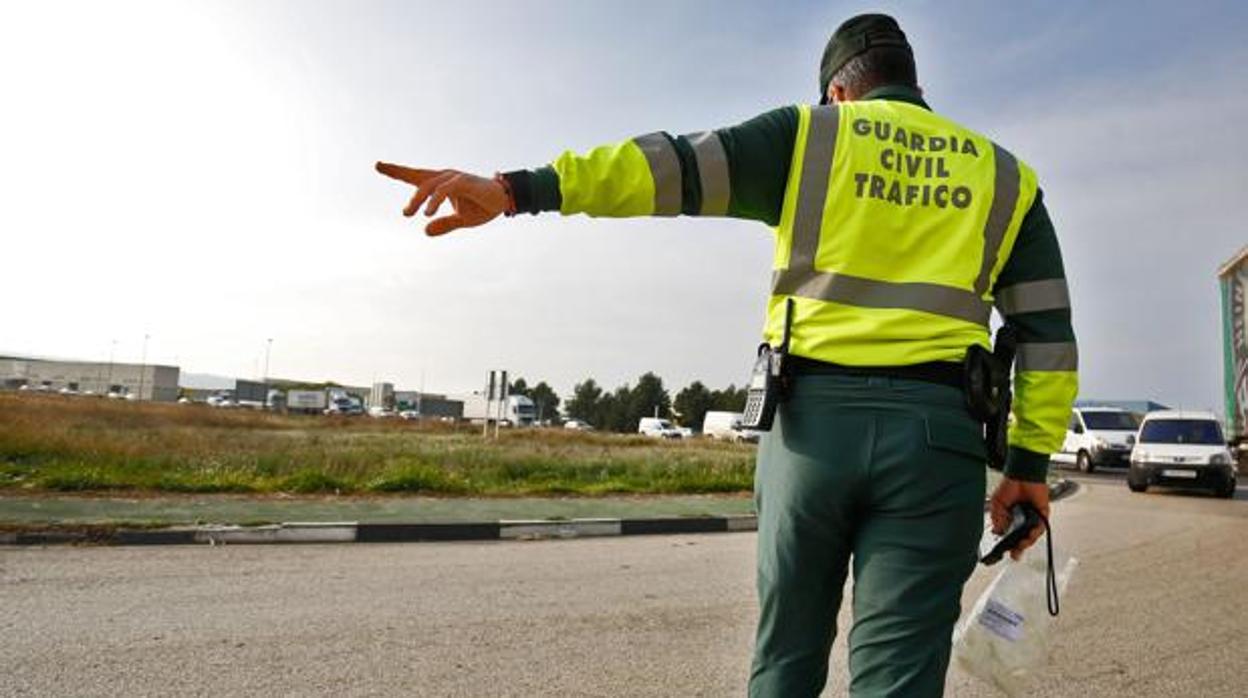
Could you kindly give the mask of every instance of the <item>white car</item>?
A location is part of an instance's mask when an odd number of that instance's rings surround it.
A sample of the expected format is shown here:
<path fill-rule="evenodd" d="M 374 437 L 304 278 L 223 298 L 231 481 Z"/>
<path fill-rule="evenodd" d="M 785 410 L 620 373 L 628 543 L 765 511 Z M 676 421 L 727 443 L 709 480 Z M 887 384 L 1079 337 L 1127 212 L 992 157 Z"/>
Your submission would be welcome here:
<path fill-rule="evenodd" d="M 678 439 L 684 437 L 684 433 L 681 428 L 674 426 L 668 419 L 648 417 L 640 420 L 638 428 L 638 433 L 644 435 L 659 438 Z"/>
<path fill-rule="evenodd" d="M 1221 497 L 1233 498 L 1237 485 L 1235 461 L 1222 432 L 1220 421 L 1210 412 L 1160 411 L 1147 414 L 1140 429 L 1138 439 L 1132 452 L 1127 481 L 1132 492 L 1144 492 L 1151 485 L 1210 490 Z"/>
<path fill-rule="evenodd" d="M 563 427 L 570 430 L 592 431 L 593 427 L 587 422 L 576 419 L 570 419 L 564 422 Z"/>
<path fill-rule="evenodd" d="M 1052 455 L 1052 462 L 1074 465 L 1082 472 L 1092 472 L 1098 467 L 1104 466 L 1127 467 L 1131 450 L 1134 446 L 1139 425 L 1136 415 L 1123 409 L 1111 407 L 1076 407 L 1072 412 L 1061 451 Z"/>

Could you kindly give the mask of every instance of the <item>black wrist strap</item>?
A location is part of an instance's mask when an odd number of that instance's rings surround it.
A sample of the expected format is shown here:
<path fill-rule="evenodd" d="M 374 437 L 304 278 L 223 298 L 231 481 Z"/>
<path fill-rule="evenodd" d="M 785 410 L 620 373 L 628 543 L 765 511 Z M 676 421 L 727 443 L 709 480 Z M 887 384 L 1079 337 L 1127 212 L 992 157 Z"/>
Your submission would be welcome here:
<path fill-rule="evenodd" d="M 1060 609 L 1060 602 L 1055 571 L 1052 536 L 1051 530 L 1048 520 L 1043 514 L 1039 514 L 1040 518 L 1044 525 L 1045 529 L 1047 560 L 1046 589 L 1046 600 L 1049 614 L 1054 617 L 1058 616 Z"/>

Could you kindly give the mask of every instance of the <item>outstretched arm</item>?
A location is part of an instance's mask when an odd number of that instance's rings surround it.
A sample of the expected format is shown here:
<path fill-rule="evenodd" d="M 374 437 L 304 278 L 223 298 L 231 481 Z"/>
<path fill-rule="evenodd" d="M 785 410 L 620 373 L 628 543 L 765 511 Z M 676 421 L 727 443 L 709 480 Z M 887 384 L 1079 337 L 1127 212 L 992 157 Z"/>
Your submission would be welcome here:
<path fill-rule="evenodd" d="M 436 236 L 463 227 L 482 225 L 503 213 L 537 213 L 547 211 L 608 217 L 698 215 L 754 219 L 773 225 L 778 223 L 797 130 L 797 108 L 778 109 L 731 128 L 672 137 L 663 131 L 594 149 L 582 155 L 566 151 L 547 167 L 509 172 L 491 179 L 454 170 L 422 170 L 379 162 L 377 168 L 380 173 L 418 187 L 403 214 L 411 217 L 424 205 L 426 215 L 434 216 L 443 202 L 449 199 L 455 212 L 431 221 L 425 231 Z"/>

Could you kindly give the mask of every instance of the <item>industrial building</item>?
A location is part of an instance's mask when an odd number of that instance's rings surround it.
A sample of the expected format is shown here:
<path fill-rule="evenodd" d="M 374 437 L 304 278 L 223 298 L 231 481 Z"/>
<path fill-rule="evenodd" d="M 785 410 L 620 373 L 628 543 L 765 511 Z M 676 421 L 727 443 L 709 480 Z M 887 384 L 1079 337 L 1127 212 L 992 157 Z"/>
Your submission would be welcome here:
<path fill-rule="evenodd" d="M 57 392 L 64 390 L 82 393 L 133 395 L 136 399 L 171 402 L 178 398 L 180 368 L 175 366 L 105 362 L 62 361 L 17 357 L 0 357 L 0 387 L 12 390 L 24 388 Z"/>
<path fill-rule="evenodd" d="M 205 402 L 212 396 L 225 396 L 231 403 L 284 409 L 286 388 L 297 386 L 323 391 L 330 397 L 341 395 L 367 396 L 367 405 L 402 411 L 415 411 L 425 418 L 462 419 L 464 412 L 464 402 L 440 394 L 395 390 L 393 383 L 377 382 L 371 388 L 331 385 L 319 387 L 280 381 L 235 380 L 233 388 L 180 388 L 181 368 L 167 365 L 55 360 L 24 357 L 0 356 L 0 389 L 79 393 L 121 396 L 144 400 L 174 402 L 182 395 L 195 402 Z"/>

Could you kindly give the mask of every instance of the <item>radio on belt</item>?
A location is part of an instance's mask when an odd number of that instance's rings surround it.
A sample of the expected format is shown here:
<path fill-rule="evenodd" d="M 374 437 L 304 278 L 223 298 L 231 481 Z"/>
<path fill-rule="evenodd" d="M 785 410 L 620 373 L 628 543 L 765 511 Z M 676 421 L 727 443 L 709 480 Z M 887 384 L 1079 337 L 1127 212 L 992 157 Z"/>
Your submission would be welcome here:
<path fill-rule="evenodd" d="M 742 422 L 744 428 L 760 431 L 769 431 L 773 423 L 777 407 L 783 396 L 784 386 L 784 363 L 789 347 L 794 306 L 793 298 L 786 299 L 785 322 L 780 346 L 775 348 L 766 343 L 759 345 L 747 392 L 747 397 Z"/>

